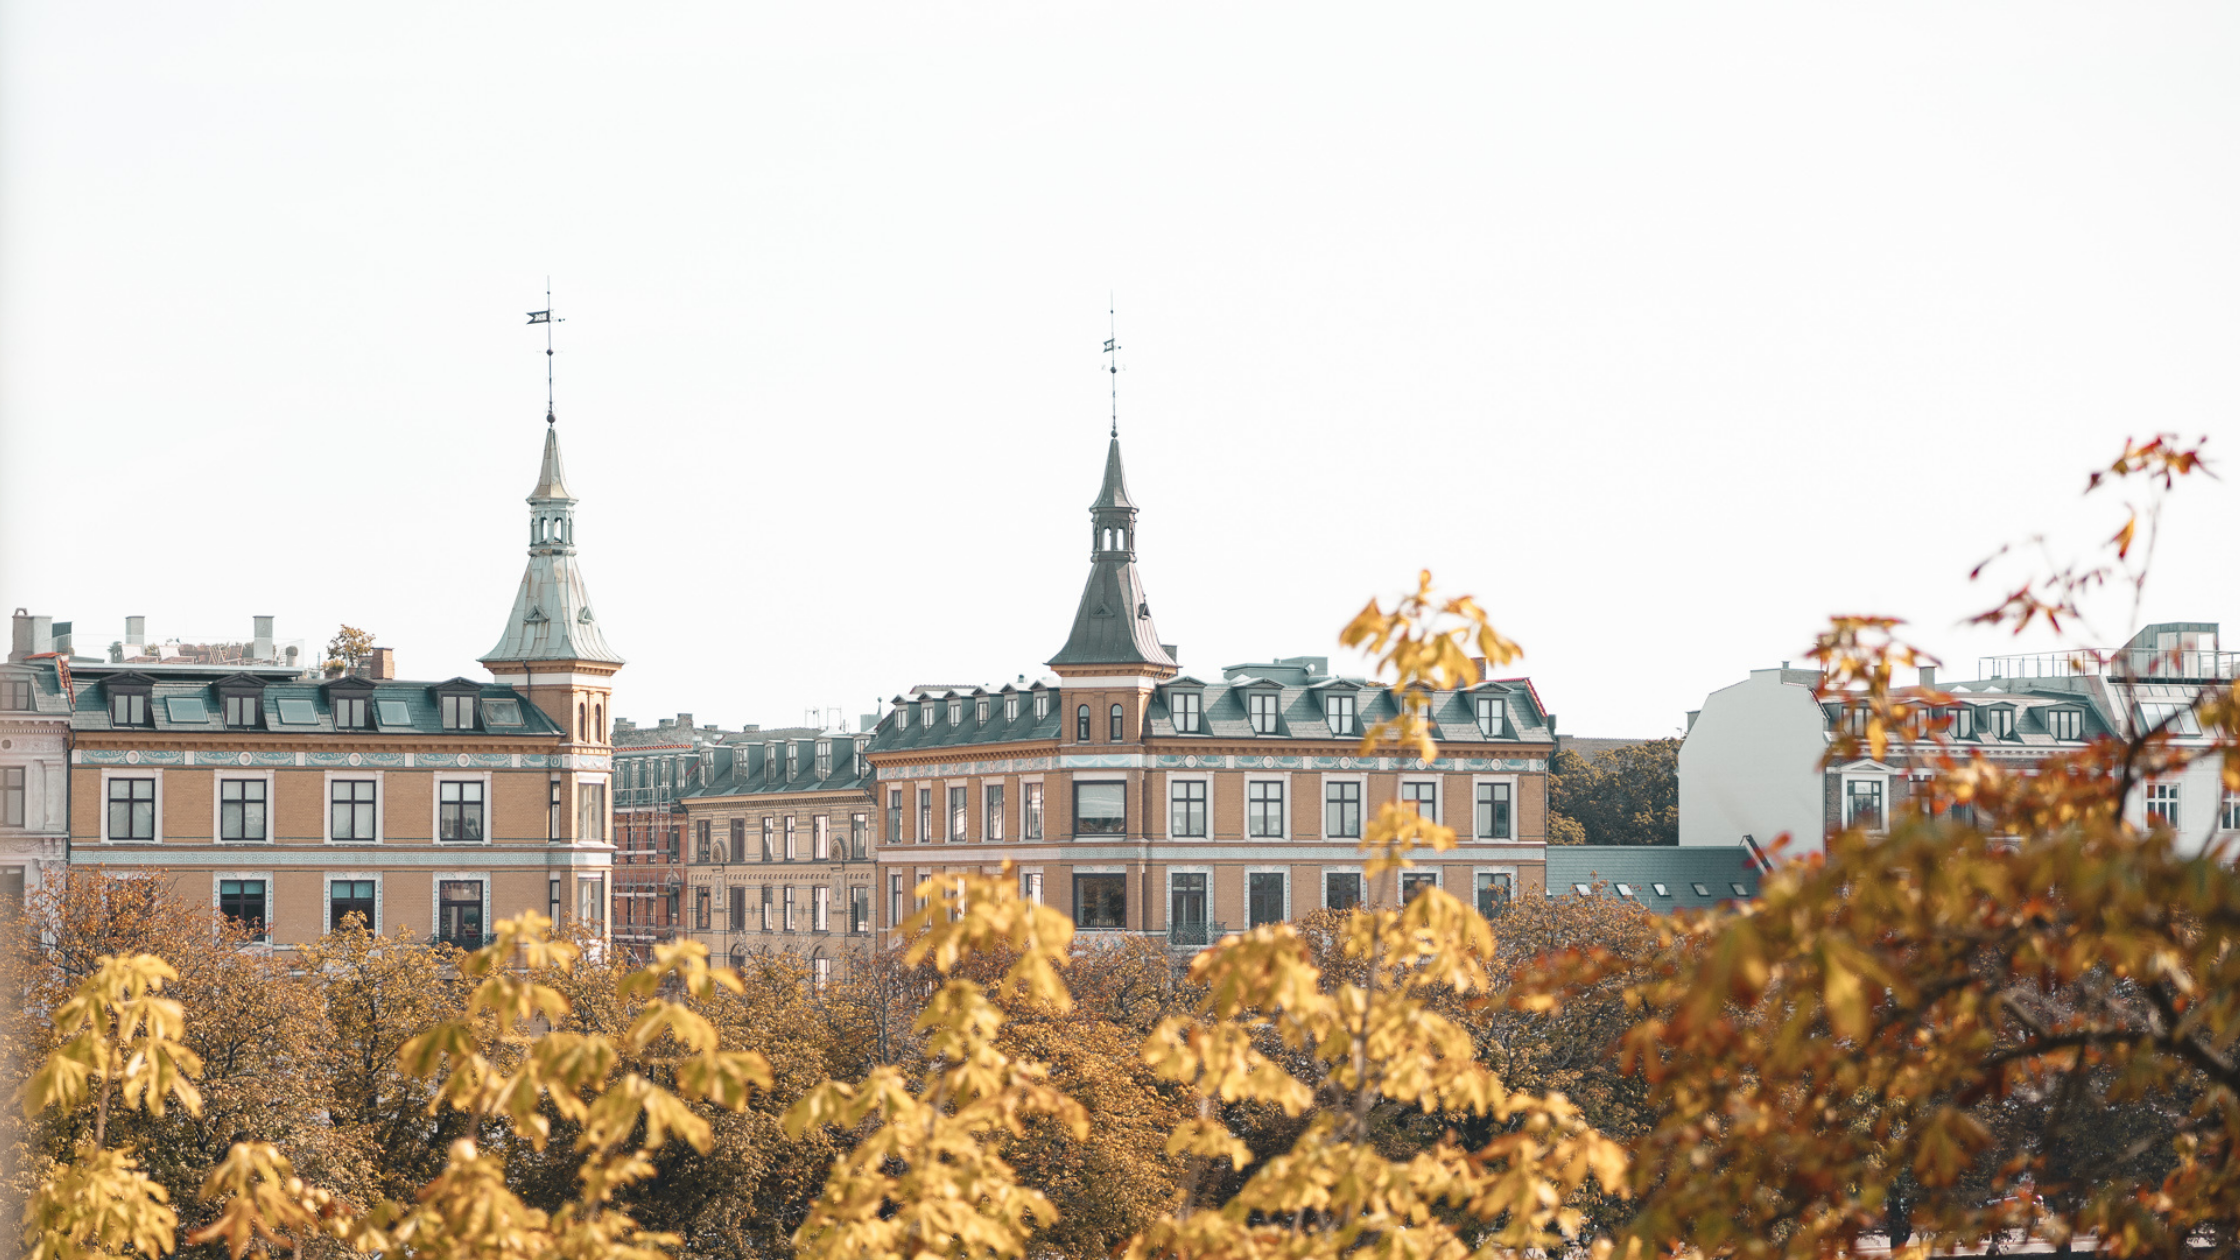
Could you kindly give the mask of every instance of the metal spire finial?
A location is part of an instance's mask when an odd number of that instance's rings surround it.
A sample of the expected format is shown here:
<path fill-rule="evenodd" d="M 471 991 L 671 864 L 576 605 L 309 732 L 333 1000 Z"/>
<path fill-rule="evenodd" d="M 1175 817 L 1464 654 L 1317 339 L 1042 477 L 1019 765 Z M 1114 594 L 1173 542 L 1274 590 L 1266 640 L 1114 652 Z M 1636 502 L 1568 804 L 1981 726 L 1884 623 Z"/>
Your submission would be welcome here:
<path fill-rule="evenodd" d="M 545 310 L 528 312 L 529 325 L 542 324 L 547 326 L 548 396 L 547 424 L 551 425 L 555 423 L 553 380 L 553 346 L 552 325 L 562 320 L 553 319 L 550 285 L 548 276 L 547 287 L 547 306 Z"/>
<path fill-rule="evenodd" d="M 1116 309 L 1108 309 L 1108 317 L 1111 321 L 1111 333 L 1104 345 L 1104 352 L 1110 357 L 1108 369 L 1111 375 L 1111 436 L 1116 439 L 1117 435 L 1117 353 L 1120 348 L 1116 338 Z"/>

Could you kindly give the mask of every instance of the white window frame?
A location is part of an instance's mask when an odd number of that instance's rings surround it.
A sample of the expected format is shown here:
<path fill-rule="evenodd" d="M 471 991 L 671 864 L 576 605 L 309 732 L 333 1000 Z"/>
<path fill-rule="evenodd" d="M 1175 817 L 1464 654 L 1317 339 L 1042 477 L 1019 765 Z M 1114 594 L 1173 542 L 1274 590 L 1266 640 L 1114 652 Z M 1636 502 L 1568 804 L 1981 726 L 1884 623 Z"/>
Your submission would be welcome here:
<path fill-rule="evenodd" d="M 1507 708 L 1505 696 L 1480 696 L 1473 698 L 1472 719 L 1483 739 L 1506 739 L 1507 723 Z M 1490 705 L 1492 721 L 1490 730 L 1486 719 L 1486 710 Z"/>
<path fill-rule="evenodd" d="M 1366 774 L 1338 774 L 1321 774 L 1317 792 L 1318 834 L 1323 840 L 1333 842 L 1357 842 L 1364 837 L 1372 816 L 1368 808 L 1369 793 Z M 1361 836 L 1333 836 L 1330 831 L 1328 814 L 1329 802 L 1329 788 L 1332 783 L 1351 783 L 1359 789 L 1361 815 L 1360 822 Z"/>
<path fill-rule="evenodd" d="M 820 814 L 812 817 L 812 834 L 811 861 L 830 861 L 830 838 L 829 815 Z"/>
<path fill-rule="evenodd" d="M 812 887 L 810 931 L 823 933 L 829 931 L 831 891 L 830 886 L 819 884 Z"/>
<path fill-rule="evenodd" d="M 431 776 L 430 792 L 431 800 L 428 837 L 431 844 L 439 844 L 448 847 L 487 847 L 495 842 L 495 798 L 492 772 L 461 772 L 439 771 Z M 478 841 L 440 840 L 440 827 L 442 784 L 476 782 L 482 785 L 482 839 Z M 377 827 L 379 820 L 378 792 L 377 788 Z"/>
<path fill-rule="evenodd" d="M 438 871 L 433 873 L 430 884 L 430 912 L 428 938 L 430 942 L 439 941 L 441 930 L 442 884 L 446 881 L 478 881 L 481 886 L 480 906 L 482 921 L 482 931 L 486 943 L 493 934 L 492 909 L 492 870 Z M 377 887 L 377 903 L 380 894 Z"/>
<path fill-rule="evenodd" d="M 1017 722 L 1020 710 L 1019 697 L 1015 694 L 1005 696 L 1005 722 Z"/>
<path fill-rule="evenodd" d="M 1434 888 L 1444 889 L 1443 865 L 1419 865 L 1394 871 L 1394 889 L 1397 905 L 1404 907 L 1407 903 L 1405 888 L 1409 877 L 1428 875 Z"/>
<path fill-rule="evenodd" d="M 1429 784 L 1432 788 L 1432 807 L 1435 815 L 1429 820 L 1432 824 L 1450 826 L 1448 805 L 1444 798 L 1444 775 L 1417 773 L 1400 775 L 1395 790 L 1395 802 L 1403 803 L 1407 802 L 1406 789 L 1412 785 Z"/>
<path fill-rule="evenodd" d="M 1480 875 L 1505 875 L 1509 878 L 1511 904 L 1517 904 L 1521 897 L 1521 873 L 1518 867 L 1513 865 L 1479 865 L 1473 867 L 1468 902 L 1472 909 L 1477 909 L 1477 886 Z"/>
<path fill-rule="evenodd" d="M 1050 821 L 1048 817 L 1049 799 L 1044 775 L 1037 774 L 1017 779 L 1021 817 L 1019 840 L 1046 844 L 1050 837 Z M 1033 786 L 1039 807 L 1037 834 L 1030 837 L 1028 833 L 1029 784 Z"/>
<path fill-rule="evenodd" d="M 353 848 L 385 844 L 387 823 L 384 772 L 377 770 L 328 770 L 322 778 L 320 807 L 322 840 L 324 844 Z M 374 786 L 374 838 L 370 840 L 336 840 L 332 833 L 332 783 L 338 779 L 349 781 L 371 781 Z"/>
<path fill-rule="evenodd" d="M 1018 868 L 1021 896 L 1036 905 L 1045 905 L 1044 868 L 1039 865 Z"/>
<path fill-rule="evenodd" d="M 263 882 L 265 889 L 265 929 L 262 941 L 267 944 L 276 944 L 276 883 L 270 870 L 222 870 L 212 872 L 210 888 L 214 914 L 222 915 L 220 891 L 224 880 L 257 880 Z"/>
<path fill-rule="evenodd" d="M 799 860 L 799 830 L 797 817 L 790 812 L 780 817 L 781 847 L 782 861 L 793 862 Z"/>
<path fill-rule="evenodd" d="M 1166 809 L 1162 834 L 1169 839 L 1212 839 L 1214 830 L 1214 776 L 1209 773 L 1169 773 L 1168 778 Z M 1173 831 L 1173 818 L 1176 801 L 1176 786 L 1184 783 L 1196 783 L 1205 786 L 1205 805 L 1206 825 L 1202 836 L 1183 836 Z"/>
<path fill-rule="evenodd" d="M 231 845 L 273 844 L 276 798 L 275 771 L 268 769 L 263 770 L 243 768 L 236 770 L 217 769 L 212 776 L 212 809 L 210 834 L 213 843 Z M 223 782 L 229 780 L 261 780 L 265 787 L 265 838 L 261 840 L 225 840 L 222 835 Z M 106 793 L 104 793 L 104 814 L 106 814 Z"/>
<path fill-rule="evenodd" d="M 2228 832 L 2240 831 L 2240 791 L 2224 790 L 2220 799 L 2219 830 Z"/>
<path fill-rule="evenodd" d="M 1006 841 L 1005 815 L 1007 811 L 1009 794 L 1007 781 L 1000 777 L 992 777 L 978 781 L 977 801 L 980 814 L 981 833 L 987 842 L 1000 843 Z M 988 808 L 990 788 L 998 794 L 998 807 L 992 816 Z"/>
<path fill-rule="evenodd" d="M 1369 903 L 1369 890 L 1368 881 L 1363 865 L 1325 865 L 1319 869 L 1317 897 L 1320 907 L 1324 909 L 1336 909 L 1328 903 L 1328 876 L 1335 874 L 1351 874 L 1359 880 L 1360 896 L 1358 907 L 1365 908 Z"/>
<path fill-rule="evenodd" d="M 1169 864 L 1166 868 L 1166 886 L 1161 890 L 1164 900 L 1160 908 L 1165 930 L 1171 932 L 1174 926 L 1173 915 L 1174 876 L 1187 874 L 1204 876 L 1206 881 L 1206 917 L 1210 945 L 1213 940 L 1211 934 L 1213 926 L 1217 921 L 1215 892 L 1216 880 L 1213 866 L 1203 864 Z"/>
<path fill-rule="evenodd" d="M 1852 783 L 1860 781 L 1872 781 L 1881 784 L 1881 818 L 1878 825 L 1870 830 L 1870 834 L 1881 834 L 1887 832 L 1893 807 L 1892 776 L 1884 773 L 1844 773 L 1840 783 L 1840 825 L 1847 830 L 1853 825 Z"/>
<path fill-rule="evenodd" d="M 2185 815 L 2182 783 L 2176 779 L 2147 783 L 2143 802 L 2142 817 L 2152 826 L 2156 817 L 2156 804 L 2167 803 L 2169 815 L 2162 821 L 2174 831 L 2182 828 Z"/>
<path fill-rule="evenodd" d="M 970 779 L 943 780 L 937 804 L 940 811 L 941 833 L 944 844 L 970 842 L 973 838 L 973 795 L 974 781 Z M 953 794 L 962 790 L 961 810 Z"/>
<path fill-rule="evenodd" d="M 1239 928 L 1248 931 L 1254 926 L 1251 921 L 1251 877 L 1255 874 L 1277 874 L 1283 879 L 1283 898 L 1282 914 L 1277 923 L 1287 923 L 1293 920 L 1294 877 L 1290 865 L 1261 863 L 1248 865 L 1243 869 L 1242 885 L 1244 916 Z M 1211 915 L 1211 883 L 1209 879 L 1209 919 Z"/>
<path fill-rule="evenodd" d="M 1470 814 L 1467 836 L 1459 828 L 1457 834 L 1466 839 L 1494 843 L 1517 843 L 1521 829 L 1521 812 L 1519 776 L 1511 774 L 1473 776 L 1469 808 Z M 1510 835 L 1504 838 L 1487 837 L 1477 834 L 1476 800 L 1478 787 L 1487 784 L 1506 784 L 1509 788 L 1510 820 Z"/>
<path fill-rule="evenodd" d="M 333 907 L 332 884 L 338 881 L 352 881 L 371 880 L 374 885 L 374 909 L 373 922 L 367 925 L 368 932 L 379 937 L 387 928 L 384 882 L 380 871 L 327 871 L 322 874 L 322 909 L 318 932 L 323 935 L 333 931 Z"/>
<path fill-rule="evenodd" d="M 1246 775 L 1244 780 L 1245 840 L 1272 840 L 1287 841 L 1292 838 L 1291 817 L 1293 795 L 1290 791 L 1290 776 L 1286 774 L 1270 775 Z M 1279 789 L 1279 829 L 1275 836 L 1252 834 L 1253 785 L 1275 783 Z"/>
<path fill-rule="evenodd" d="M 100 833 L 103 843 L 158 844 L 164 843 L 164 771 L 155 766 L 122 766 L 102 769 L 100 781 Z M 151 778 L 155 781 L 151 838 L 147 840 L 112 839 L 109 829 L 109 782 L 119 779 Z"/>

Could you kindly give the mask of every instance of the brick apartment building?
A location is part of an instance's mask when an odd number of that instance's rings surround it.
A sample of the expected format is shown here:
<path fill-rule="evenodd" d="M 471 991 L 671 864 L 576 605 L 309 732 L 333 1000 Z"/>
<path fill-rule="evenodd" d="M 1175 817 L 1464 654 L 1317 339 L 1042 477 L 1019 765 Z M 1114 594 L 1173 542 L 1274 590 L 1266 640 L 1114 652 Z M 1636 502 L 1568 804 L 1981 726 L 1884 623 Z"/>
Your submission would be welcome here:
<path fill-rule="evenodd" d="M 301 945 L 358 913 L 373 927 L 474 946 L 497 919 L 529 908 L 605 928 L 610 863 L 607 722 L 610 678 L 623 662 L 604 642 L 575 559 L 572 497 L 565 486 L 556 431 L 547 430 L 538 484 L 530 496 L 530 559 L 503 636 L 481 661 L 497 680 L 400 681 L 386 649 L 376 649 L 363 672 L 319 678 L 274 647 L 267 617 L 239 650 L 126 654 L 141 644 L 117 644 L 106 662 L 66 656 L 25 663 L 49 671 L 67 699 L 71 735 L 68 813 L 72 864 L 154 872 L 279 946 Z"/>
<path fill-rule="evenodd" d="M 1091 567 L 1069 636 L 1048 663 L 1056 677 L 990 688 L 920 688 L 896 697 L 867 747 L 879 815 L 877 926 L 891 930 L 914 910 L 909 890 L 931 874 L 1017 863 L 1024 892 L 1070 912 L 1083 932 L 1146 932 L 1178 948 L 1198 947 L 1224 932 L 1297 917 L 1319 907 L 1395 902 L 1430 884 L 1493 909 L 1502 898 L 1544 894 L 1547 771 L 1554 727 L 1529 679 L 1492 681 L 1434 697 L 1431 714 L 1443 754 L 1433 763 L 1398 755 L 1360 756 L 1360 732 L 1396 711 L 1388 687 L 1331 674 L 1323 657 L 1229 666 L 1211 681 L 1185 675 L 1173 647 L 1160 641 L 1137 563 L 1137 515 L 1114 436 L 1092 515 Z M 1386 801 L 1407 801 L 1458 831 L 1461 846 L 1400 877 L 1366 878 L 1357 847 L 1364 827 Z"/>

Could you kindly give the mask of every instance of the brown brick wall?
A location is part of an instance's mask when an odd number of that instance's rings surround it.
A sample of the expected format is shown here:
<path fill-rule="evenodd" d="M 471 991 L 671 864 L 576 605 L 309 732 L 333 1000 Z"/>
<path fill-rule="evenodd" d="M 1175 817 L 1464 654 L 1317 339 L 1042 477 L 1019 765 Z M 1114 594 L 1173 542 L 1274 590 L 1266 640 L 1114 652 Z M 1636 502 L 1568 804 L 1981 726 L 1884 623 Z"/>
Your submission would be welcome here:
<path fill-rule="evenodd" d="M 212 840 L 213 776 L 210 771 L 194 769 L 166 769 L 162 779 L 163 813 L 161 836 L 168 841 Z"/>
<path fill-rule="evenodd" d="M 499 841 L 549 843 L 549 774 L 542 770 L 534 772 L 520 771 L 494 774 L 492 783 L 491 834 Z M 608 837 L 612 840 L 612 824 L 610 819 Z"/>
<path fill-rule="evenodd" d="M 325 832 L 325 777 L 322 772 L 305 770 L 283 770 L 275 774 L 270 817 L 275 841 L 282 843 L 317 843 L 323 840 Z"/>

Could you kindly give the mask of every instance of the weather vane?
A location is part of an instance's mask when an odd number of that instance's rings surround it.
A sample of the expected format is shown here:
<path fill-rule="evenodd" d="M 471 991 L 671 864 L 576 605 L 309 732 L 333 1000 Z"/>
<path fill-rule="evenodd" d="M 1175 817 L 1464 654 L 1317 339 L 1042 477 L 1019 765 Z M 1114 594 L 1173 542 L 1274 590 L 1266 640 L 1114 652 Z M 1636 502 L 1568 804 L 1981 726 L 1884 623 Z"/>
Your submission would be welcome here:
<path fill-rule="evenodd" d="M 547 289 L 547 309 L 527 313 L 529 325 L 544 324 L 547 328 L 547 350 L 548 400 L 547 423 L 551 426 L 555 421 L 553 383 L 553 350 L 552 325 L 563 320 L 556 320 L 552 314 L 551 293 L 548 276 Z"/>
<path fill-rule="evenodd" d="M 1111 395 L 1112 403 L 1111 426 L 1111 436 L 1117 438 L 1117 353 L 1120 348 L 1116 338 L 1116 307 L 1108 310 L 1108 317 L 1111 321 L 1111 333 L 1104 345 L 1103 352 L 1110 356 L 1108 369 L 1111 375 Z"/>

